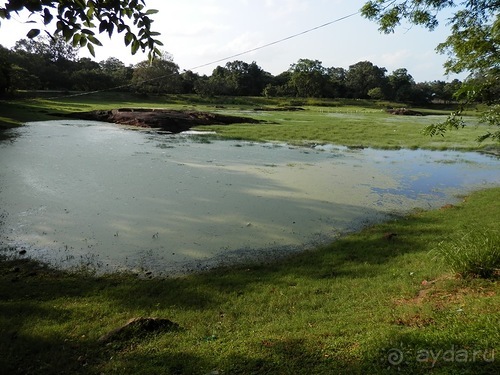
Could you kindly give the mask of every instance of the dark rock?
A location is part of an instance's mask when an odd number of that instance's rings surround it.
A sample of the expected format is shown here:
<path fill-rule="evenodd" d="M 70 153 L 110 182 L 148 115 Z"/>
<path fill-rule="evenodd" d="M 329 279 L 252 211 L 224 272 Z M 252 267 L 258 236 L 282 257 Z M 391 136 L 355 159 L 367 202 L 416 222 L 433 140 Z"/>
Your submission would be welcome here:
<path fill-rule="evenodd" d="M 149 333 L 155 333 L 176 331 L 180 329 L 178 324 L 168 319 L 160 318 L 148 318 L 140 317 L 131 319 L 126 323 L 120 327 L 115 329 L 100 337 L 98 341 L 105 343 L 120 340 L 127 340 L 136 337 L 143 337 Z"/>
<path fill-rule="evenodd" d="M 232 116 L 206 112 L 159 109 L 147 109 L 122 108 L 110 110 L 98 110 L 86 112 L 77 112 L 66 115 L 68 117 L 89 120 L 108 122 L 125 125 L 149 128 L 156 128 L 173 133 L 177 133 L 188 130 L 194 126 L 207 125 L 225 125 L 239 123 L 260 123 L 261 121 L 252 118 L 236 116 Z"/>
<path fill-rule="evenodd" d="M 394 115 L 398 115 L 417 116 L 423 116 L 423 113 L 418 111 L 411 110 L 406 108 L 389 108 L 391 109 L 387 109 L 387 112 Z"/>
<path fill-rule="evenodd" d="M 394 240 L 397 235 L 397 233 L 389 232 L 388 232 L 384 234 L 383 238 L 388 241 Z"/>

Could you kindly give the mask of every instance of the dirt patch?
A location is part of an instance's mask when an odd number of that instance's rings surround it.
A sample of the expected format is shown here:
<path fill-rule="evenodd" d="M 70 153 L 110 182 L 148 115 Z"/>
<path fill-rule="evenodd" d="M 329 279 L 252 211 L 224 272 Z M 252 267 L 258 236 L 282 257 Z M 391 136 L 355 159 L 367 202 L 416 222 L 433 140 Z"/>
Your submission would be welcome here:
<path fill-rule="evenodd" d="M 422 328 L 430 325 L 435 324 L 435 320 L 433 318 L 429 317 L 423 316 L 417 313 L 409 316 L 397 318 L 394 322 L 395 324 L 409 327 L 413 327 Z"/>
<path fill-rule="evenodd" d="M 423 116 L 423 113 L 418 111 L 412 110 L 405 108 L 391 108 L 386 110 L 389 113 L 395 115 L 415 116 Z"/>
<path fill-rule="evenodd" d="M 432 305 L 434 309 L 439 310 L 451 305 L 462 303 L 466 297 L 483 298 L 492 297 L 496 296 L 496 292 L 494 289 L 482 286 L 474 287 L 460 285 L 457 279 L 457 285 L 450 284 L 454 279 L 447 277 L 443 277 L 432 281 L 425 280 L 421 282 L 422 287 L 416 294 L 415 296 L 408 298 L 404 298 L 393 300 L 396 306 L 410 305 L 419 306 L 426 304 Z"/>
<path fill-rule="evenodd" d="M 193 127 L 203 125 L 226 125 L 240 123 L 261 123 L 262 121 L 247 117 L 225 115 L 208 112 L 194 111 L 187 111 L 163 109 L 143 109 L 121 108 L 110 110 L 98 110 L 86 112 L 77 112 L 66 115 L 69 117 L 86 120 L 91 120 L 115 123 L 117 124 L 142 127 L 147 128 L 156 128 L 173 133 L 179 133 L 188 130 Z"/>

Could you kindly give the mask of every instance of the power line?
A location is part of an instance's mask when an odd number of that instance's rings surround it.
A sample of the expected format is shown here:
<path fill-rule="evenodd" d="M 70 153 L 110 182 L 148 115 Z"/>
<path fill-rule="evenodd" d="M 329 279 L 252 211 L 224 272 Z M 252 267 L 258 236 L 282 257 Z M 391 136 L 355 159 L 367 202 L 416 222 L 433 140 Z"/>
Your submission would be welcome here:
<path fill-rule="evenodd" d="M 360 11 L 347 15 L 323 24 L 306 30 L 289 36 L 266 44 L 232 55 L 207 63 L 200 65 L 194 67 L 188 70 L 193 70 L 208 66 L 237 57 L 256 51 L 262 49 L 275 45 L 286 41 L 320 29 L 349 18 L 360 14 Z"/>
<path fill-rule="evenodd" d="M 317 30 L 326 27 L 357 15 L 362 11 L 358 11 L 342 17 L 341 17 L 320 25 L 300 32 L 283 38 L 239 53 L 209 62 L 187 69 L 192 71 L 200 68 L 208 66 L 228 60 L 244 55 L 275 45 L 279 44 Z M 81 93 L 49 98 L 47 100 L 70 97 L 74 97 L 88 95 L 112 90 L 131 86 L 134 84 L 130 83 L 131 84 L 122 85 L 106 89 L 98 90 L 82 93 Z M 167 75 L 159 76 L 151 79 L 140 81 L 141 84 L 168 77 L 174 74 L 168 74 Z"/>

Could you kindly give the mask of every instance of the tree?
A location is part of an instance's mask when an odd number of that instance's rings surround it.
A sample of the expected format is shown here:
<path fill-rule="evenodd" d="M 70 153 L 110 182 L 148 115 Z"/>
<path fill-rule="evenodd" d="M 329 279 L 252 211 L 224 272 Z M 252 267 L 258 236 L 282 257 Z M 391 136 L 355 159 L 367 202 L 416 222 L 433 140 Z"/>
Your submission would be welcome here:
<path fill-rule="evenodd" d="M 11 81 L 12 67 L 9 61 L 9 50 L 0 45 L 0 97 L 3 97 L 7 93 L 11 86 Z"/>
<path fill-rule="evenodd" d="M 109 57 L 109 58 L 99 63 L 101 69 L 109 78 L 111 82 L 110 85 L 115 88 L 119 87 L 123 89 L 123 88 L 127 86 L 131 80 L 133 72 L 133 67 L 126 67 L 124 63 L 118 59 L 114 57 Z"/>
<path fill-rule="evenodd" d="M 263 70 L 254 62 L 249 64 L 243 61 L 236 60 L 231 62 L 227 62 L 225 66 L 217 66 L 213 71 L 211 76 L 208 80 L 204 80 L 200 85 L 197 85 L 197 92 L 204 95 L 224 95 L 247 96 L 257 96 L 262 94 L 265 87 L 271 80 L 271 75 Z"/>
<path fill-rule="evenodd" d="M 463 0 L 459 1 L 447 0 L 372 0 L 365 3 L 362 9 L 362 13 L 366 18 L 376 21 L 380 26 L 381 32 L 390 33 L 404 20 L 416 25 L 421 25 L 432 31 L 438 24 L 438 14 L 448 8 L 453 9 L 454 13 L 450 19 L 451 33 L 445 41 L 437 46 L 437 52 L 448 54 L 448 59 L 444 66 L 447 73 L 468 73 L 469 77 L 455 93 L 455 97 L 462 101 L 462 105 L 443 123 L 429 126 L 425 132 L 431 135 L 439 134 L 443 135 L 448 129 L 466 126 L 461 116 L 462 112 L 472 102 L 484 100 L 486 93 L 491 92 L 492 88 L 498 86 L 498 78 L 500 74 L 500 1 L 496 0 Z M 489 97 L 486 103 L 488 107 L 482 119 L 484 123 L 500 127 L 500 96 Z M 484 134 L 479 140 L 490 138 L 500 141 L 500 130 Z M 473 79 L 481 76 L 481 80 Z"/>
<path fill-rule="evenodd" d="M 80 58 L 73 66 L 70 73 L 71 89 L 81 91 L 88 91 L 104 89 L 112 86 L 111 77 L 102 70 L 100 64 L 86 57 L 84 58 Z"/>
<path fill-rule="evenodd" d="M 379 87 L 383 93 L 386 87 L 387 79 L 385 75 L 386 71 L 386 68 L 381 68 L 368 61 L 362 61 L 350 66 L 349 67 L 345 80 L 349 96 L 355 98 L 369 98 L 368 93 L 370 90 Z"/>
<path fill-rule="evenodd" d="M 16 67 L 15 71 L 16 75 L 12 83 L 12 89 L 57 89 L 68 90 L 72 88 L 71 74 L 78 69 L 77 64 L 78 49 L 73 47 L 65 42 L 61 36 L 52 37 L 46 36 L 41 36 L 33 39 L 22 39 L 17 41 L 10 56 L 10 62 Z M 37 78 L 32 80 L 27 80 L 19 75 L 24 73 L 23 72 Z"/>
<path fill-rule="evenodd" d="M 124 44 L 131 47 L 131 53 L 135 54 L 139 49 L 143 51 L 148 50 L 150 59 L 161 54 L 158 48 L 162 43 L 154 37 L 160 34 L 151 30 L 152 20 L 149 16 L 158 12 L 154 9 L 146 10 L 144 0 L 7 0 L 4 5 L 0 7 L 0 19 L 10 20 L 11 14 L 26 10 L 33 15 L 38 15 L 42 23 L 46 26 L 55 21 L 56 27 L 55 35 L 61 35 L 66 42 L 71 42 L 74 47 L 87 47 L 90 53 L 95 57 L 94 46 L 103 45 L 95 36 L 93 29 L 98 28 L 99 33 L 105 32 L 111 37 L 115 31 L 119 33 L 124 33 Z M 33 28 L 27 34 L 28 38 L 32 39 L 40 34 L 40 28 Z"/>
<path fill-rule="evenodd" d="M 195 73 L 190 70 L 186 70 L 188 71 L 183 71 L 180 76 L 181 80 L 181 92 L 184 94 L 190 94 L 195 93 L 195 89 L 196 83 L 200 78 L 200 76 L 196 73 Z"/>
<path fill-rule="evenodd" d="M 78 48 L 72 46 L 66 43 L 62 37 L 58 36 L 54 37 L 44 36 L 31 39 L 22 39 L 17 41 L 14 47 L 14 51 L 18 52 L 22 51 L 31 54 L 42 56 L 46 59 L 55 62 L 62 60 L 76 61 L 78 54 Z"/>
<path fill-rule="evenodd" d="M 376 87 L 374 88 L 373 88 L 368 91 L 368 95 L 371 99 L 376 100 L 380 100 L 384 99 L 384 95 L 381 88 L 380 87 Z"/>
<path fill-rule="evenodd" d="M 236 91 L 237 87 L 237 82 L 231 79 L 231 75 L 229 69 L 221 66 L 217 66 L 212 72 L 212 74 L 205 83 L 202 87 L 203 94 L 209 96 L 220 95 L 234 95 Z"/>
<path fill-rule="evenodd" d="M 179 66 L 174 63 L 172 55 L 164 52 L 160 58 L 157 58 L 152 61 L 142 61 L 135 66 L 132 79 L 132 85 L 135 87 L 136 91 L 147 94 L 151 93 L 154 94 L 177 93 L 181 91 L 180 87 Z"/>
<path fill-rule="evenodd" d="M 289 84 L 296 90 L 296 96 L 301 97 L 320 97 L 324 96 L 325 87 L 328 79 L 326 69 L 322 66 L 322 62 L 318 60 L 303 59 L 299 59 L 297 63 L 291 65 L 290 69 L 291 75 Z"/>
<path fill-rule="evenodd" d="M 330 67 L 332 68 L 327 68 L 326 72 L 328 77 L 328 89 L 327 96 L 337 98 L 341 97 L 345 97 L 346 91 L 346 86 L 345 84 L 347 71 L 343 68 L 339 67 Z"/>
<path fill-rule="evenodd" d="M 394 100 L 400 102 L 404 102 L 411 101 L 412 97 L 412 91 L 414 87 L 415 83 L 413 78 L 408 72 L 406 68 L 399 68 L 392 72 L 388 77 L 388 81 L 390 89 L 389 99 Z"/>

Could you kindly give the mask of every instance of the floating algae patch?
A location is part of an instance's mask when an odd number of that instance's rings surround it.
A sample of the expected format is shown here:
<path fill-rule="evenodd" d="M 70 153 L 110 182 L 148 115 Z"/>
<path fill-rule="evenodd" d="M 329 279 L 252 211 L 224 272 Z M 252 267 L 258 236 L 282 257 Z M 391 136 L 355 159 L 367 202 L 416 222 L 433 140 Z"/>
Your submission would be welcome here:
<path fill-rule="evenodd" d="M 61 268 L 87 267 L 101 273 L 124 270 L 162 275 L 172 275 L 252 258 L 269 259 L 330 241 L 341 233 L 417 208 L 437 207 L 457 200 L 456 195 L 480 187 L 500 184 L 499 159 L 474 153 L 357 149 L 326 145 L 304 148 L 282 144 L 221 141 L 208 134 L 210 142 L 199 141 L 203 134 L 183 134 L 173 135 L 151 131 L 135 131 L 107 123 L 67 120 L 31 123 L 10 131 L 9 141 L 0 142 L 0 246 L 8 254 L 15 255 L 24 250 L 27 256 L 44 261 Z M 442 160 L 457 160 L 443 164 Z"/>

